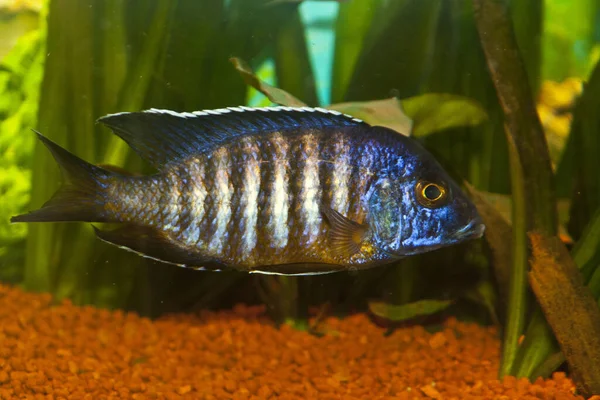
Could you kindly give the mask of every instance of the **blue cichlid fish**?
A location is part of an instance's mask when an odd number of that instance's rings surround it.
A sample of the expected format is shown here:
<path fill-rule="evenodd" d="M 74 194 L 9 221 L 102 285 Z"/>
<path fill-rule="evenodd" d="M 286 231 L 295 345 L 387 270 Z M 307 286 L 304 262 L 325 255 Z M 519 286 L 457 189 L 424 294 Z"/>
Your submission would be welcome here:
<path fill-rule="evenodd" d="M 197 269 L 219 270 L 229 268 L 251 272 L 278 274 L 313 274 L 374 267 L 406 256 L 425 252 L 481 236 L 485 229 L 474 206 L 431 155 L 414 140 L 387 128 L 374 126 L 339 112 L 318 108 L 269 107 L 265 108 L 231 107 L 222 109 L 183 113 L 153 109 L 142 112 L 112 114 L 98 119 L 125 141 L 142 157 L 154 165 L 160 172 L 147 176 L 135 176 L 89 164 L 38 133 L 39 138 L 51 152 L 61 168 L 66 182 L 42 208 L 13 218 L 12 222 L 82 221 L 123 223 L 119 229 L 107 231 L 96 229 L 97 236 L 105 241 L 160 261 Z"/>

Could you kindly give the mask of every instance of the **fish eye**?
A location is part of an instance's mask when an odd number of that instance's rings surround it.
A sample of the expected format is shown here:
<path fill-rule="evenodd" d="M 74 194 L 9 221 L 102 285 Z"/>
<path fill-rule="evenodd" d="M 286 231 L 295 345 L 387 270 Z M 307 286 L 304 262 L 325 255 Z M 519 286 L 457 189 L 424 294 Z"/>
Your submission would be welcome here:
<path fill-rule="evenodd" d="M 426 207 L 430 208 L 434 208 L 442 206 L 444 204 L 447 197 L 447 190 L 443 185 L 431 182 L 419 181 L 416 186 L 416 197 L 420 204 Z"/>

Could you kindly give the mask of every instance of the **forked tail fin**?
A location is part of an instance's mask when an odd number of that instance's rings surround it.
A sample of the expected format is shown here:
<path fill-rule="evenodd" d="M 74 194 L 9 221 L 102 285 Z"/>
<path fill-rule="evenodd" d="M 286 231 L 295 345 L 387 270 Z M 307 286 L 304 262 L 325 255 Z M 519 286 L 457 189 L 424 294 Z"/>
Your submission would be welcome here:
<path fill-rule="evenodd" d="M 42 222 L 73 221 L 96 222 L 108 222 L 104 212 L 105 194 L 104 188 L 106 180 L 111 174 L 110 172 L 86 162 L 50 140 L 38 132 L 34 131 L 42 142 L 49 150 L 61 169 L 64 181 L 62 185 L 49 201 L 44 204 L 41 208 L 22 215 L 12 217 L 10 222 Z"/>

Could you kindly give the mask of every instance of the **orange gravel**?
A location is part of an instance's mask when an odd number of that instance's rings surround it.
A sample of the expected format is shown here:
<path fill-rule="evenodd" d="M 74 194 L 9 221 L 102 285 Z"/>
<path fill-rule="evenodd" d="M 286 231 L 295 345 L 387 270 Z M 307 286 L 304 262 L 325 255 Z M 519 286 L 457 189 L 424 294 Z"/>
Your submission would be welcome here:
<path fill-rule="evenodd" d="M 364 315 L 357 315 L 341 320 L 332 318 L 325 321 L 322 328 L 325 335 L 320 338 L 285 327 L 278 329 L 269 324 L 259 307 L 239 307 L 229 312 L 172 315 L 154 321 L 136 315 L 87 307 L 76 307 L 67 302 L 52 307 L 49 295 L 30 294 L 5 286 L 0 286 L 0 399 L 43 399 L 347 399 L 576 399 L 573 383 L 562 374 L 556 374 L 552 380 L 531 382 L 511 378 L 500 381 L 494 379 L 498 368 L 499 344 L 495 330 L 449 320 L 445 322 L 443 331 L 431 334 L 421 327 L 401 328 L 388 337 Z"/>

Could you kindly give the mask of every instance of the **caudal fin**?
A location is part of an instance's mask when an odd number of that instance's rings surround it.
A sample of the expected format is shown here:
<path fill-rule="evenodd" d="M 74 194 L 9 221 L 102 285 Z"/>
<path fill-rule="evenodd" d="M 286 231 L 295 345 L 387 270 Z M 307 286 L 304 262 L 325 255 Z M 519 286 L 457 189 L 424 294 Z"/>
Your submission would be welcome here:
<path fill-rule="evenodd" d="M 42 142 L 50 151 L 60 168 L 63 176 L 64 182 L 51 199 L 44 204 L 41 208 L 22 215 L 12 217 L 10 222 L 47 222 L 70 221 L 101 222 L 107 222 L 104 210 L 104 201 L 103 183 L 110 174 L 108 171 L 88 163 L 53 142 L 38 132 L 34 131 Z"/>

